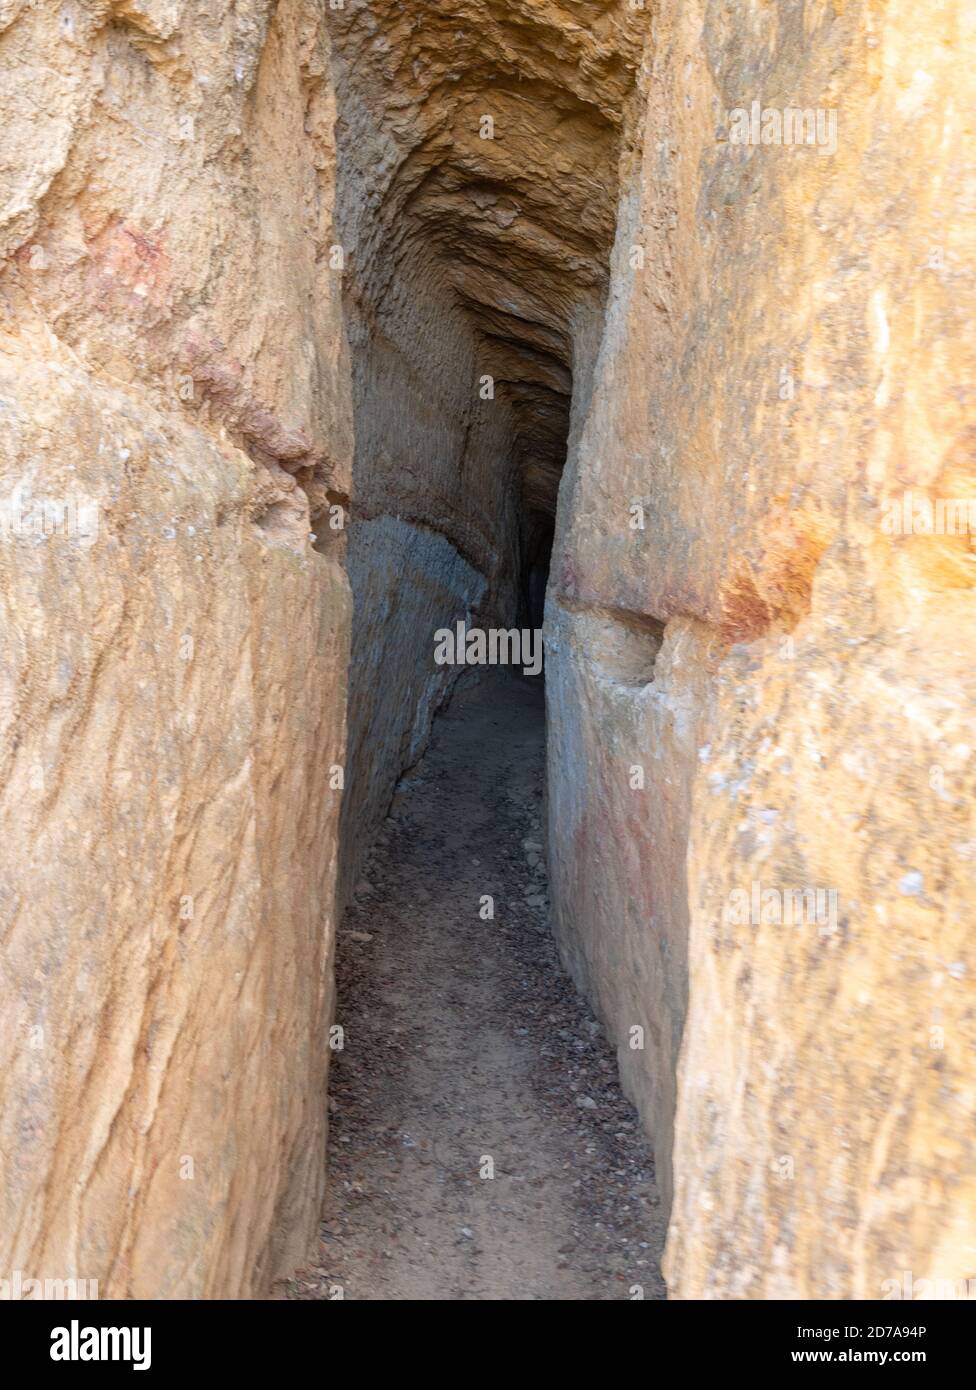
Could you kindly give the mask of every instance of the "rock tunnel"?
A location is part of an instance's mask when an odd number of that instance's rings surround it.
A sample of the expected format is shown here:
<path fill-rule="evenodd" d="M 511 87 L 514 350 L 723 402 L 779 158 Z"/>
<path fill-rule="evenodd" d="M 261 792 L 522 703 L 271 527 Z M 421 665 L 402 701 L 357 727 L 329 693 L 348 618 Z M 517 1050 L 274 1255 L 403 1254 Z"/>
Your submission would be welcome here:
<path fill-rule="evenodd" d="M 540 627 L 559 490 L 571 435 L 578 432 L 600 338 L 616 216 L 618 159 L 625 105 L 639 57 L 639 11 L 627 22 L 599 6 L 566 31 L 560 13 L 500 6 L 406 8 L 395 4 L 338 10 L 333 20 L 337 98 L 337 243 L 345 260 L 344 307 L 351 352 L 356 437 L 352 487 L 358 502 L 349 529 L 349 565 L 354 601 L 350 710 L 353 775 L 344 807 L 352 873 L 357 846 L 367 847 L 399 774 L 415 754 L 451 673 L 431 679 L 430 631 L 474 612 L 485 627 L 520 625 L 533 612 Z M 388 671 L 396 671 L 394 691 L 382 693 Z"/>

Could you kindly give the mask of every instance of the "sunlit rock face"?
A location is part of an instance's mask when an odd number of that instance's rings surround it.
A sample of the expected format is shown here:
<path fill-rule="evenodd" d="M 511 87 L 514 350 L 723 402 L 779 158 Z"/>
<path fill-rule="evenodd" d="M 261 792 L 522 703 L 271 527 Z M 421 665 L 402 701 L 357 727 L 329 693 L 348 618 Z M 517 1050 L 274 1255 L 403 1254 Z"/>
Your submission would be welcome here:
<path fill-rule="evenodd" d="M 398 774 L 422 752 L 431 716 L 453 679 L 451 668 L 431 668 L 435 629 L 470 615 L 485 624 L 521 621 L 532 607 L 528 574 L 543 575 L 567 440 L 585 395 L 599 336 L 615 217 L 619 139 L 646 18 L 617 4 L 544 5 L 483 0 L 405 3 L 350 0 L 331 20 L 337 57 L 340 240 L 346 257 L 345 303 L 353 355 L 356 443 L 350 561 L 355 607 L 350 699 L 351 749 L 344 832 L 349 877 L 387 805 Z"/>
<path fill-rule="evenodd" d="M 348 500 L 352 417 L 337 277 L 330 267 L 334 175 L 331 55 L 318 4 L 106 3 L 0 7 L 0 252 L 0 493 L 5 507 L 0 552 L 0 937 L 0 1267 L 28 1276 L 97 1279 L 102 1297 L 250 1297 L 306 1255 L 316 1232 L 322 1183 L 338 798 L 329 769 L 342 762 L 350 600 L 331 509 Z"/>
<path fill-rule="evenodd" d="M 907 491 L 930 502 L 976 496 L 966 385 L 973 378 L 972 159 L 965 132 L 969 34 L 959 5 L 740 7 L 664 1 L 648 36 L 633 138 L 625 133 L 621 200 L 606 323 L 590 406 L 564 477 L 549 595 L 550 849 L 558 933 L 573 973 L 595 997 L 618 1043 L 622 1074 L 647 1122 L 673 1205 L 666 1274 L 673 1297 L 904 1297 L 905 1279 L 948 1283 L 972 1277 L 976 1227 L 973 1175 L 973 816 L 972 533 L 901 525 Z M 773 138 L 765 108 L 821 109 L 812 145 L 745 143 L 755 100 Z"/>

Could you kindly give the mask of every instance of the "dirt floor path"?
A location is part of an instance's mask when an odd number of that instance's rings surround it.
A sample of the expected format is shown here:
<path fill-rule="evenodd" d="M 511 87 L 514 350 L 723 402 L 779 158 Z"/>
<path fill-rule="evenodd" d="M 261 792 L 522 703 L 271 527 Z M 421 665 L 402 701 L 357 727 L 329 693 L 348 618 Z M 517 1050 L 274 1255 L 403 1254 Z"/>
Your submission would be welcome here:
<path fill-rule="evenodd" d="M 619 1299 L 664 1297 L 659 1270 L 662 1230 L 651 1157 L 632 1109 L 618 1089 L 612 1050 L 561 968 L 549 929 L 541 829 L 545 715 L 540 683 L 501 675 L 456 698 L 436 724 L 429 752 L 403 783 L 339 935 L 337 1021 L 345 1028 L 346 1046 L 332 1061 L 328 1194 L 319 1267 L 302 1271 L 286 1290 L 295 1299 L 406 1299 Z M 481 920 L 482 896 L 494 897 L 494 920 Z"/>

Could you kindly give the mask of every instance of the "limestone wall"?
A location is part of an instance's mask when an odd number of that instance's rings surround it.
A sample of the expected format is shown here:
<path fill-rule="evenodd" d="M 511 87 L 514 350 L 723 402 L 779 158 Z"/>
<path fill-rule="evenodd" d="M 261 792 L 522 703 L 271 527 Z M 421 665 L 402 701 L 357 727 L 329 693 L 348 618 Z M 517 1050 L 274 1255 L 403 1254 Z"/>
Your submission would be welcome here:
<path fill-rule="evenodd" d="M 901 1278 L 971 1277 L 973 1253 L 973 805 L 972 536 L 887 533 L 888 503 L 909 491 L 932 500 L 973 494 L 973 450 L 965 397 L 973 366 L 972 154 L 967 132 L 971 21 L 960 4 L 735 7 L 665 2 L 656 8 L 642 71 L 643 108 L 630 131 L 606 330 L 590 413 L 562 487 L 563 521 L 548 602 L 551 733 L 550 845 L 560 940 L 573 971 L 597 1001 L 619 1045 L 623 1076 L 650 1126 L 661 1172 L 668 1172 L 673 1136 L 674 1203 L 665 1274 L 673 1297 L 884 1297 Z M 822 108 L 824 140 L 814 147 L 735 143 L 729 112 L 760 107 Z M 821 890 L 819 917 L 792 925 L 776 921 L 789 891 Z M 630 1050 L 631 1026 L 645 1029 L 644 1051 Z M 647 772 L 643 791 L 627 781 L 635 764 Z"/>
<path fill-rule="evenodd" d="M 342 761 L 350 605 L 339 532 L 322 523 L 348 495 L 351 449 L 350 395 L 337 279 L 329 264 L 334 184 L 333 97 L 329 47 L 318 4 L 245 0 L 233 6 L 144 2 L 0 6 L 0 143 L 0 493 L 8 509 L 0 550 L 0 1075 L 0 1268 L 27 1276 L 96 1278 L 102 1297 L 244 1297 L 263 1293 L 314 1245 L 322 1186 L 338 795 L 330 790 L 329 767 Z"/>

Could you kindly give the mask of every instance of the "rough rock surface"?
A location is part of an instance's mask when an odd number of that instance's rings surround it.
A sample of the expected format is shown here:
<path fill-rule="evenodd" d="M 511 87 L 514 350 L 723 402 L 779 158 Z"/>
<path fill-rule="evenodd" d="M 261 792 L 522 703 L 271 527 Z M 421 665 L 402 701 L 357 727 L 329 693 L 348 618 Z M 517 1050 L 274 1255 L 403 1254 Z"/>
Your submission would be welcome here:
<path fill-rule="evenodd" d="M 291 1 L 226 5 L 131 2 L 0 6 L 0 254 L 0 494 L 5 506 L 0 552 L 0 940 L 0 1269 L 30 1276 L 97 1279 L 101 1296 L 252 1296 L 304 1256 L 317 1226 L 322 1188 L 338 797 L 330 788 L 330 766 L 342 761 L 350 605 L 338 534 L 319 524 L 348 493 L 351 450 L 350 396 L 337 281 L 328 264 L 334 181 L 330 55 L 318 5 Z"/>
<path fill-rule="evenodd" d="M 886 534 L 885 504 L 909 490 L 931 499 L 973 497 L 973 435 L 966 413 L 973 374 L 973 228 L 968 55 L 973 37 L 964 6 L 921 3 L 745 6 L 662 0 L 647 40 L 638 117 L 625 138 L 620 211 L 606 326 L 589 413 L 565 474 L 548 609 L 551 773 L 549 837 L 556 926 L 570 967 L 598 1002 L 618 1045 L 624 1079 L 648 1120 L 665 1188 L 675 1106 L 674 1201 L 665 1274 L 675 1297 L 882 1297 L 890 1280 L 971 1278 L 976 1238 L 972 1057 L 974 1026 L 973 672 L 968 639 L 974 620 L 972 535 Z M 733 143 L 729 114 L 754 102 L 836 112 L 837 150 Z M 822 891 L 822 921 L 777 923 L 776 903 L 805 888 Z M 752 885 L 775 895 L 752 921 Z M 630 1050 L 632 1026 L 645 1029 L 645 1050 Z M 635 765 L 645 769 L 643 790 L 629 784 Z M 672 1068 L 683 1035 L 677 1094 Z"/>

